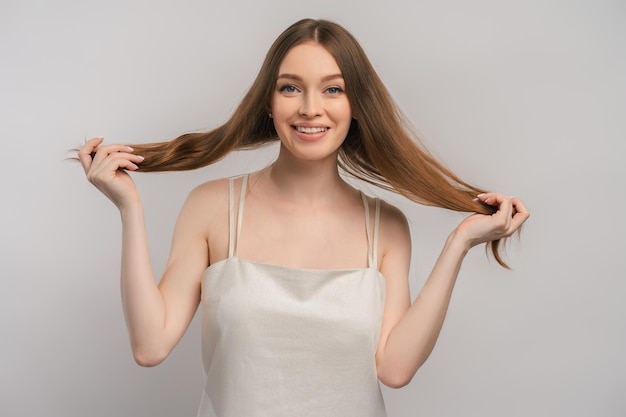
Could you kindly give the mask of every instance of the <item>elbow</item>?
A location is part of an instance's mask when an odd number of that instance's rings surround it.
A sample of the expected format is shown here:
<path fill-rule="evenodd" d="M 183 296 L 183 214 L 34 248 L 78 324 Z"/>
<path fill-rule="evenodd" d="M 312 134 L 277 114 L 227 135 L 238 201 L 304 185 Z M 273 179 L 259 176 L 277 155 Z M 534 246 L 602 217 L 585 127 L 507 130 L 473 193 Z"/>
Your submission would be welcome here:
<path fill-rule="evenodd" d="M 153 367 L 158 365 L 164 361 L 167 356 L 168 355 L 163 353 L 153 350 L 155 349 L 149 349 L 134 347 L 133 350 L 133 356 L 135 361 L 139 366 L 146 367 Z"/>
<path fill-rule="evenodd" d="M 137 364 L 138 365 L 142 367 L 154 367 L 160 364 L 164 359 L 160 358 L 155 358 L 147 356 L 138 355 L 134 355 L 134 359 Z"/>
<path fill-rule="evenodd" d="M 379 376 L 380 382 L 386 386 L 393 389 L 398 389 L 404 387 L 410 383 L 412 379 L 412 375 L 405 375 L 397 374 L 399 375 Z"/>
<path fill-rule="evenodd" d="M 379 381 L 386 386 L 390 388 L 397 389 L 404 387 L 410 383 L 417 370 L 418 369 L 413 370 L 408 367 L 404 367 L 393 369 L 379 367 L 377 371 Z"/>

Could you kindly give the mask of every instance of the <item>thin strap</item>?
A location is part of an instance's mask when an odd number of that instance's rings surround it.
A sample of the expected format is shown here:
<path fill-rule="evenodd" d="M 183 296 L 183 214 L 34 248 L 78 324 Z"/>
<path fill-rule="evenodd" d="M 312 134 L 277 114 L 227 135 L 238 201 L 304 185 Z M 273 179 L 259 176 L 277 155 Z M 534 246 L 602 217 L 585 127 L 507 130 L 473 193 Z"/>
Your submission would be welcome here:
<path fill-rule="evenodd" d="M 365 213 L 365 220 L 366 232 L 368 247 L 368 267 L 375 267 L 375 261 L 373 255 L 372 240 L 372 236 L 370 222 L 370 215 L 369 204 L 367 198 L 363 192 L 361 192 L 361 196 L 363 201 Z"/>
<path fill-rule="evenodd" d="M 239 203 L 239 207 L 237 219 L 237 236 L 235 244 L 233 256 L 237 257 L 239 240 L 242 227 L 243 210 L 244 206 L 245 197 L 247 186 L 248 174 L 245 174 L 243 177 L 241 188 Z"/>
<path fill-rule="evenodd" d="M 235 232 L 234 234 L 235 229 L 234 212 L 234 179 L 229 177 L 229 243 L 228 258 L 232 257 L 234 252 L 234 238 Z"/>
<path fill-rule="evenodd" d="M 377 263 L 378 259 L 378 242 L 379 230 L 380 208 L 380 199 L 375 197 L 375 209 L 374 232 L 373 253 L 372 255 L 374 263 L 372 264 L 373 268 L 378 269 Z"/>

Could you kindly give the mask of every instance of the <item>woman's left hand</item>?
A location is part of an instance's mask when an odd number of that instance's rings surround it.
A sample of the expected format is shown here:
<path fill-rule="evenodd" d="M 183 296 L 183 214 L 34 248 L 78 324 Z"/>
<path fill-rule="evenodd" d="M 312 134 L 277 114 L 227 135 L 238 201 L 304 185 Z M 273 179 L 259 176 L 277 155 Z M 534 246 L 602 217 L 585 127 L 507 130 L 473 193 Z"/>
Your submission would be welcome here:
<path fill-rule="evenodd" d="M 530 215 L 523 202 L 519 199 L 496 193 L 487 193 L 477 196 L 478 200 L 484 203 L 498 208 L 496 212 L 490 215 L 480 214 L 474 214 L 465 219 L 455 230 L 455 235 L 464 239 L 469 248 L 479 244 L 511 236 L 526 220 Z"/>

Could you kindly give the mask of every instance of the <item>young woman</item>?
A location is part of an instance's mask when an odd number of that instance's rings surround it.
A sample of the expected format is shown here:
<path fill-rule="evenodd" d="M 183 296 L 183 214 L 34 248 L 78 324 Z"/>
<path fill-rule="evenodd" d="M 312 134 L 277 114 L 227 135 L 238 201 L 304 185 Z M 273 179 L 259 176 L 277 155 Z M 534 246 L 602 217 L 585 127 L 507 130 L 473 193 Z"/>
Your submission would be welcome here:
<path fill-rule="evenodd" d="M 460 180 L 418 146 L 357 41 L 343 27 L 328 21 L 305 19 L 289 27 L 273 44 L 252 87 L 228 122 L 212 131 L 184 135 L 170 142 L 128 146 L 103 144 L 103 138 L 90 139 L 77 153 L 89 180 L 120 209 L 123 230 L 122 299 L 134 356 L 139 365 L 152 366 L 164 360 L 182 336 L 201 303 L 202 307 L 203 357 L 207 383 L 198 416 L 373 416 L 386 416 L 378 381 L 395 388 L 407 384 L 432 351 L 440 331 L 463 258 L 471 247 L 488 242 L 497 260 L 504 265 L 498 253 L 498 240 L 511 236 L 530 215 L 521 201 L 501 194 L 480 190 Z M 275 162 L 265 169 L 235 178 L 210 181 L 195 188 L 186 200 L 175 228 L 169 261 L 157 287 L 151 268 L 141 200 L 128 171 L 192 170 L 213 163 L 233 150 L 253 148 L 280 139 L 280 150 Z M 342 180 L 341 171 L 421 203 L 473 213 L 452 231 L 419 296 L 411 303 L 408 282 L 411 243 L 406 219 L 398 209 L 375 198 L 368 197 Z"/>

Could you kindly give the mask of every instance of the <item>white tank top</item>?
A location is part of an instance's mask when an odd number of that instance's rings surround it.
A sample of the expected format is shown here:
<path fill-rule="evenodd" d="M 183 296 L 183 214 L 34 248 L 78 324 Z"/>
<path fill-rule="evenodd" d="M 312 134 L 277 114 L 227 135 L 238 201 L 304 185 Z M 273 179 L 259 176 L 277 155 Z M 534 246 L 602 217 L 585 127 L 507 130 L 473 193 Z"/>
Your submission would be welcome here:
<path fill-rule="evenodd" d="M 365 211 L 365 233 L 368 243 L 368 267 L 338 270 L 312 270 L 266 264 L 238 259 L 237 254 L 248 175 L 243 177 L 237 218 L 234 212 L 234 180 L 230 179 L 230 214 L 229 257 L 206 268 L 202 283 L 202 350 L 205 375 L 205 387 L 198 413 L 200 417 L 386 417 L 386 412 L 375 367 L 375 354 L 378 343 L 385 299 L 385 281 L 377 266 L 377 246 L 380 203 L 377 198 L 373 234 L 366 196 L 362 194 Z"/>

